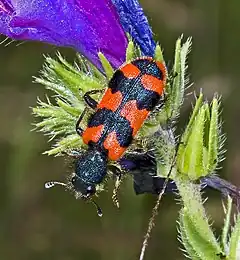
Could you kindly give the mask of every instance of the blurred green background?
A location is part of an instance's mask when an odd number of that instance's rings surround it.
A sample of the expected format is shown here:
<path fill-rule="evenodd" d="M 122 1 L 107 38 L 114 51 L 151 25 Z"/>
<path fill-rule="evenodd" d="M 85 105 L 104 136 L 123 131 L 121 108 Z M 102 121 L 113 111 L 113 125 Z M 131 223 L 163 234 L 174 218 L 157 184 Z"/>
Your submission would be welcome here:
<path fill-rule="evenodd" d="M 1 167 L 0 196 L 0 258 L 10 260 L 47 260 L 51 259 L 66 260 L 84 259 L 123 260 L 137 259 L 155 199 L 152 195 L 135 196 L 130 177 L 121 188 L 120 203 L 121 209 L 117 210 L 111 201 L 112 182 L 109 183 L 108 192 L 102 193 L 98 201 L 104 212 L 104 217 L 99 218 L 93 206 L 77 200 L 60 187 L 50 190 L 44 190 L 44 182 L 51 179 L 64 180 L 65 175 L 70 172 L 69 161 L 62 158 L 49 157 L 41 153 L 51 146 L 42 134 L 30 131 L 33 129 L 32 123 L 37 120 L 32 116 L 30 107 L 35 106 L 37 96 L 44 98 L 45 91 L 42 86 L 32 83 L 32 76 L 37 75 L 44 61 L 43 54 L 55 55 L 58 48 L 38 43 L 28 42 L 16 47 L 17 43 L 13 43 L 7 46 L 0 45 L 0 116 L 1 120 L 0 135 L 0 163 Z M 194 0 L 141 0 L 142 5 L 148 16 L 157 40 L 162 44 L 167 62 L 172 61 L 175 42 L 179 35 L 193 36 L 193 49 L 189 58 L 189 70 L 195 89 L 202 88 L 209 100 L 216 91 L 222 94 L 224 130 L 227 134 L 227 160 L 222 164 L 223 168 L 219 173 L 236 185 L 240 185 L 240 151 L 239 147 L 240 117 L 239 63 L 240 21 L 240 2 L 236 0 L 229 1 L 217 0 L 206 1 Z M 176 221 L 179 207 L 172 195 L 166 195 L 164 199 L 146 255 L 146 259 L 184 259 L 179 249 L 180 245 L 177 239 Z M 215 222 L 214 227 L 219 235 L 223 219 L 220 194 L 208 190 L 209 199 L 206 205 L 209 214 Z M 186 104 L 183 108 L 180 126 L 184 124 L 188 118 L 192 96 L 186 97 Z M 61 49 L 62 54 L 71 61 L 74 59 L 74 50 Z"/>

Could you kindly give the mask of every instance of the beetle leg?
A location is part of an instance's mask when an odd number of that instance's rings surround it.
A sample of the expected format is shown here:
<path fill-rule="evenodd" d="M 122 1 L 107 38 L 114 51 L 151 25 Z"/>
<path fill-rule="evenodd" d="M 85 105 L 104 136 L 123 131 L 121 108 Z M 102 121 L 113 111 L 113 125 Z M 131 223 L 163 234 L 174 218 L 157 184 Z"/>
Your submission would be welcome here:
<path fill-rule="evenodd" d="M 76 131 L 78 135 L 82 136 L 83 132 L 83 130 L 80 126 L 80 124 L 82 120 L 86 113 L 87 109 L 86 107 L 81 114 L 76 124 Z"/>
<path fill-rule="evenodd" d="M 92 90 L 85 93 L 83 97 L 85 102 L 86 102 L 89 107 L 95 110 L 97 108 L 98 102 L 91 97 L 90 95 L 95 94 L 96 94 L 103 91 L 102 89 L 98 89 L 96 90 Z M 83 132 L 83 130 L 80 126 L 80 124 L 82 120 L 86 113 L 87 109 L 86 107 L 81 114 L 76 124 L 76 131 L 78 134 L 78 135 L 82 136 Z"/>
<path fill-rule="evenodd" d="M 91 95 L 95 94 L 100 93 L 104 90 L 102 89 L 98 89 L 96 90 L 92 90 L 85 93 L 83 97 L 88 106 L 95 110 L 97 108 L 98 102 L 91 97 Z"/>

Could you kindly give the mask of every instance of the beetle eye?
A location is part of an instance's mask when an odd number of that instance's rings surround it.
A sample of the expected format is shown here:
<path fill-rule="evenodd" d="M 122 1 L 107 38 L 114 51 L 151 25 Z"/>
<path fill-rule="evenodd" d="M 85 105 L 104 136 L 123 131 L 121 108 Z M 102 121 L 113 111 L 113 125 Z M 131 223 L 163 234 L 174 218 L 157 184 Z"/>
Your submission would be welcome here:
<path fill-rule="evenodd" d="M 88 185 L 87 190 L 88 195 L 91 195 L 95 193 L 96 191 L 95 187 L 93 186 L 89 186 Z"/>

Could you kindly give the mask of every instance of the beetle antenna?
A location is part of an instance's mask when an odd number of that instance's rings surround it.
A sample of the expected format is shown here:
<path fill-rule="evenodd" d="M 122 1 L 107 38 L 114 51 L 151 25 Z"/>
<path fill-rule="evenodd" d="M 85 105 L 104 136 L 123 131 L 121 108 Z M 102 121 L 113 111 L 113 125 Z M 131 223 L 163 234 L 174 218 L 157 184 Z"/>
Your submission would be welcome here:
<path fill-rule="evenodd" d="M 46 189 L 49 189 L 57 185 L 66 186 L 66 184 L 61 182 L 55 181 L 48 181 L 50 182 L 46 182 L 44 185 Z"/>
<path fill-rule="evenodd" d="M 97 210 L 97 213 L 99 217 L 102 217 L 103 215 L 102 209 L 100 207 L 95 201 L 91 199 L 90 201 L 94 204 Z"/>

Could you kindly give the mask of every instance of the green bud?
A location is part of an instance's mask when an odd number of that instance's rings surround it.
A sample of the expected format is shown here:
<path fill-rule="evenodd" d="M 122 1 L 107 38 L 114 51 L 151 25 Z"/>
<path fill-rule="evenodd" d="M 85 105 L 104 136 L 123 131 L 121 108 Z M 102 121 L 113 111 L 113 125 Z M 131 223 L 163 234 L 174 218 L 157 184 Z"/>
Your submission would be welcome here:
<path fill-rule="evenodd" d="M 213 172 L 216 168 L 218 160 L 219 146 L 219 106 L 218 101 L 216 97 L 214 97 L 210 109 L 207 102 L 203 103 L 203 96 L 201 93 L 197 101 L 188 125 L 181 139 L 178 151 L 177 158 L 177 167 L 179 174 L 187 175 L 190 179 L 195 180 L 207 175 Z"/>
<path fill-rule="evenodd" d="M 189 135 L 188 142 L 186 143 L 182 143 L 179 148 L 179 151 L 177 159 L 178 167 L 179 172 L 183 174 L 187 175 L 192 179 L 196 179 L 204 174 L 205 170 L 203 156 L 204 158 L 204 149 L 205 149 L 203 144 L 204 140 L 203 139 L 204 131 L 205 117 L 207 106 L 208 105 L 205 105 L 200 108 L 198 115 L 196 117 L 190 132 Z"/>

